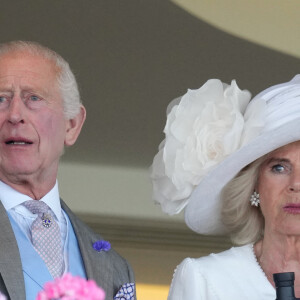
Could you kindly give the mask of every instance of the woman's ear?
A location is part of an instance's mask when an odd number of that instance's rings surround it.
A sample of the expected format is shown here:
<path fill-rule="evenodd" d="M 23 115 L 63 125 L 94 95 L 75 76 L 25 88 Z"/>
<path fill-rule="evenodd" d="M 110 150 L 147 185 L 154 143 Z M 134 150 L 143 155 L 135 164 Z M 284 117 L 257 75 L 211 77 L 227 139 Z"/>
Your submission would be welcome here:
<path fill-rule="evenodd" d="M 81 104 L 79 113 L 73 118 L 72 119 L 66 120 L 66 129 L 65 142 L 64 142 L 66 146 L 70 146 L 74 144 L 76 141 L 81 131 L 81 129 L 83 125 L 86 118 L 86 111 L 83 105 L 82 106 Z"/>

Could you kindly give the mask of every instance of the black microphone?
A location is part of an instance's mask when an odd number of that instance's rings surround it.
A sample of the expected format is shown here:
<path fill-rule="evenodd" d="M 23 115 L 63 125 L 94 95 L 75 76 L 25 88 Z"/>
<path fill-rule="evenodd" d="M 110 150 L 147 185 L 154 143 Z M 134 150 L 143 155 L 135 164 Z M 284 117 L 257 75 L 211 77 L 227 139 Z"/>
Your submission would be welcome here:
<path fill-rule="evenodd" d="M 275 283 L 276 291 L 276 300 L 295 300 L 300 299 L 300 298 L 295 298 L 294 287 L 294 281 L 295 277 L 294 272 L 287 272 L 285 273 L 277 273 L 273 274 L 273 278 Z"/>

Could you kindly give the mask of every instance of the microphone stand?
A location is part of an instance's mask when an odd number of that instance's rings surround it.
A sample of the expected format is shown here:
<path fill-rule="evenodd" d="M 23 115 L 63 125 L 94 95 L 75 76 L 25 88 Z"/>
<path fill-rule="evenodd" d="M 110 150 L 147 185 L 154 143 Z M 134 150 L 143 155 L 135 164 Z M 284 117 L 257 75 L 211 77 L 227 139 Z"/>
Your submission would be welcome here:
<path fill-rule="evenodd" d="M 287 272 L 285 273 L 277 273 L 273 274 L 273 278 L 275 283 L 276 291 L 276 300 L 295 300 L 300 299 L 300 298 L 295 298 L 294 287 L 294 281 L 295 277 L 294 272 Z"/>

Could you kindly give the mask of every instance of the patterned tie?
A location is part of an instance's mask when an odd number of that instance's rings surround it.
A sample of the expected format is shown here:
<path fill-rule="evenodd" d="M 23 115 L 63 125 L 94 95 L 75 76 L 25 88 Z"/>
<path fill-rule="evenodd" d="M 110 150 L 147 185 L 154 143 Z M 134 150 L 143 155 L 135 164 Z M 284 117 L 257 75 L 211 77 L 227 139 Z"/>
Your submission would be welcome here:
<path fill-rule="evenodd" d="M 64 269 L 63 254 L 60 231 L 59 227 L 54 218 L 51 210 L 48 205 L 41 201 L 35 200 L 30 200 L 23 203 L 24 206 L 34 214 L 38 214 L 38 216 L 33 222 L 31 228 L 32 243 L 34 247 L 44 261 L 47 266 L 49 271 L 54 278 L 59 277 L 62 275 Z"/>

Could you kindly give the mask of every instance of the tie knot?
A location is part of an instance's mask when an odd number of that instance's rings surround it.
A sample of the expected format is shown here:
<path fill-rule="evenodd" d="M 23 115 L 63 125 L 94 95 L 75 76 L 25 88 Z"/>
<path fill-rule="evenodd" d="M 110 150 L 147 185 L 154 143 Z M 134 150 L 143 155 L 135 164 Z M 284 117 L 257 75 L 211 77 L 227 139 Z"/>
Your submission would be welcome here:
<path fill-rule="evenodd" d="M 42 214 L 47 213 L 51 210 L 47 204 L 42 201 L 36 200 L 29 200 L 23 203 L 23 205 L 30 211 L 35 214 Z"/>

